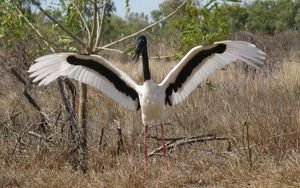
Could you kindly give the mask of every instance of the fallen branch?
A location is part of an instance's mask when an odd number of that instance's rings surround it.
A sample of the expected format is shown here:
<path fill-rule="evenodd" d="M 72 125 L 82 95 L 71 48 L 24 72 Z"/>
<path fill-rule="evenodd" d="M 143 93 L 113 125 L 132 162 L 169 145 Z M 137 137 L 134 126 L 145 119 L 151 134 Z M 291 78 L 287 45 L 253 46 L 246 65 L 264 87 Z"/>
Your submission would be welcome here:
<path fill-rule="evenodd" d="M 176 148 L 174 147 L 182 146 L 198 142 L 202 142 L 220 140 L 228 140 L 228 138 L 224 137 L 218 137 L 214 134 L 206 134 L 208 135 L 203 135 L 187 137 L 179 137 L 169 138 L 165 138 L 166 141 L 170 141 L 166 143 L 166 148 L 169 150 Z M 155 149 L 147 155 L 150 157 L 156 155 L 160 155 L 159 152 L 160 152 L 164 149 L 163 148 L 162 146 Z M 162 140 L 162 138 L 159 138 L 155 136 L 153 136 L 149 137 L 158 140 Z"/>
<path fill-rule="evenodd" d="M 170 137 L 164 138 L 165 141 L 176 141 L 186 139 L 194 139 L 206 137 L 216 137 L 216 135 L 214 134 L 205 134 L 207 135 L 203 135 L 188 137 Z M 150 138 L 161 141 L 164 140 L 161 138 L 156 136 L 152 136 L 151 134 Z"/>

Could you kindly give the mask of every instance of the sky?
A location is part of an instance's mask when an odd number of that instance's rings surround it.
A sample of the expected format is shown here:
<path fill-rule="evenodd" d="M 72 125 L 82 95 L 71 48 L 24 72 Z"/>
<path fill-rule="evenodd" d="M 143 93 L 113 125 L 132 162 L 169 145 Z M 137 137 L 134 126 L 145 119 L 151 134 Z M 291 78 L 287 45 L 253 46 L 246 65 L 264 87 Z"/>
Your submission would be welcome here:
<path fill-rule="evenodd" d="M 159 4 L 160 4 L 164 1 L 162 0 L 129 0 L 130 13 L 131 12 L 139 12 L 139 13 L 143 12 L 146 14 L 150 15 L 151 11 L 159 9 Z M 117 15 L 124 18 L 126 14 L 126 0 L 115 0 L 115 5 L 117 9 L 116 12 Z"/>
<path fill-rule="evenodd" d="M 140 13 L 143 12 L 148 15 L 150 19 L 150 14 L 152 10 L 156 10 L 159 9 L 159 5 L 164 1 L 162 0 L 129 0 L 130 13 L 131 12 L 136 12 Z M 126 0 L 114 0 L 116 8 L 116 15 L 121 16 L 119 17 L 125 18 L 126 14 Z M 45 8 L 45 6 L 53 5 L 57 4 L 57 1 L 43 0 L 42 3 L 42 4 Z"/>

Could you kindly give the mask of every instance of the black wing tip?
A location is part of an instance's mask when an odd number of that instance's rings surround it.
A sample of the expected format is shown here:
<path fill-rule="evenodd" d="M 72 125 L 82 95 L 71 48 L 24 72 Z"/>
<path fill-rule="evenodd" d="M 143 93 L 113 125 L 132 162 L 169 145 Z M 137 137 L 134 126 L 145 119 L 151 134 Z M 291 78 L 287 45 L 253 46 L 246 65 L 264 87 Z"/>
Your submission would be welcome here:
<path fill-rule="evenodd" d="M 223 43 L 220 43 L 218 44 L 214 47 L 215 53 L 219 53 L 220 54 L 225 52 L 227 48 L 227 45 Z"/>
<path fill-rule="evenodd" d="M 66 57 L 67 62 L 71 64 L 73 64 L 79 59 L 74 55 L 68 55 L 70 56 Z"/>

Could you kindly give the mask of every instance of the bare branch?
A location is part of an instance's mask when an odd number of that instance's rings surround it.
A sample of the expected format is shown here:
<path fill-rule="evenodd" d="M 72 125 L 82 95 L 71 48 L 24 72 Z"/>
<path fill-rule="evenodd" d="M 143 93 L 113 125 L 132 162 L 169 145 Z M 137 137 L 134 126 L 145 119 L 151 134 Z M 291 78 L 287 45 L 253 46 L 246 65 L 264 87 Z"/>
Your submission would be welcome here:
<path fill-rule="evenodd" d="M 120 54 L 124 54 L 125 52 L 121 50 L 109 48 L 102 47 L 98 47 L 97 49 L 102 50 L 115 52 Z"/>
<path fill-rule="evenodd" d="M 105 18 L 107 5 L 107 1 L 105 0 L 103 1 L 104 5 L 103 6 L 101 19 L 99 22 L 99 16 L 97 20 L 98 28 L 97 32 L 96 41 L 94 47 L 94 48 L 98 48 L 96 47 L 98 46 L 100 42 L 101 36 L 103 29 L 104 22 Z"/>
<path fill-rule="evenodd" d="M 86 21 L 86 20 L 77 6 L 75 6 L 76 9 L 80 17 L 86 31 L 88 36 L 88 41 L 92 40 L 91 39 L 91 33 Z"/>
<path fill-rule="evenodd" d="M 99 0 L 93 0 L 93 22 L 91 34 L 91 37 L 88 43 L 88 51 L 92 49 L 93 43 L 93 39 L 95 38 L 97 30 L 98 14 L 98 10 L 97 1 Z"/>
<path fill-rule="evenodd" d="M 123 38 L 108 44 L 105 45 L 101 48 L 106 48 L 119 43 L 127 39 L 134 37 L 143 32 L 164 21 L 168 19 L 168 18 L 172 16 L 187 3 L 188 0 L 185 0 L 182 4 L 175 9 L 175 10 L 165 17 L 157 21 L 142 29 L 134 33 Z M 100 51 L 102 49 L 98 47 L 96 48 L 94 53 L 96 53 Z"/>
<path fill-rule="evenodd" d="M 36 2 L 35 0 L 31 0 L 33 3 L 34 4 L 38 7 L 40 11 L 44 13 L 52 22 L 56 24 L 65 32 L 72 38 L 77 42 L 84 47 L 86 47 L 85 43 L 82 41 L 72 33 L 59 22 L 49 14 L 41 7 L 40 3 Z"/>

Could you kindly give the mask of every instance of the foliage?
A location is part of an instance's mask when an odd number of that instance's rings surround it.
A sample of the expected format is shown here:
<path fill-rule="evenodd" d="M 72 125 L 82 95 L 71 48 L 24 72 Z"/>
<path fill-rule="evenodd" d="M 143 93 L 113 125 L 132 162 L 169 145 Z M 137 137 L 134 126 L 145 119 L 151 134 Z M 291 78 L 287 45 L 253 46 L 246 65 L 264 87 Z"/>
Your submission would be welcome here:
<path fill-rule="evenodd" d="M 26 27 L 25 26 L 24 21 L 21 16 L 17 13 L 14 4 L 12 4 L 9 0 L 5 0 L 0 2 L 0 21 L 1 19 L 0 26 L 0 38 L 2 42 L 2 46 L 4 44 L 9 45 L 15 38 L 19 39 L 27 33 Z M 21 3 L 17 3 L 19 4 L 15 4 L 17 6 L 19 6 L 20 10 L 29 17 L 31 16 L 30 10 Z"/>
<path fill-rule="evenodd" d="M 184 26 L 184 30 L 181 37 L 183 46 L 185 48 L 190 48 L 196 45 L 202 44 L 206 44 L 211 43 L 215 41 L 222 40 L 227 36 L 228 32 L 227 18 L 223 16 L 221 10 L 217 5 L 212 8 L 206 8 L 204 7 L 198 8 L 191 5 L 186 5 L 185 9 L 187 17 Z"/>
<path fill-rule="evenodd" d="M 223 15 L 227 17 L 228 21 L 228 25 L 229 29 L 230 32 L 234 32 L 242 30 L 245 30 L 245 22 L 246 24 L 249 16 L 249 15 L 247 11 L 247 8 L 242 6 L 239 4 L 224 4 L 220 7 L 223 14 Z"/>
<path fill-rule="evenodd" d="M 183 53 L 179 55 L 185 54 L 187 50 L 197 45 L 210 43 L 217 40 L 222 40 L 226 37 L 228 33 L 227 18 L 222 15 L 222 12 L 217 1 L 212 1 L 208 4 L 204 6 L 201 6 L 200 3 L 193 1 L 186 3 L 183 9 L 178 12 L 175 16 L 171 18 L 166 22 L 161 24 L 160 28 L 156 28 L 156 30 L 161 29 L 164 37 L 169 37 L 169 41 L 176 41 L 173 43 L 171 42 L 171 46 Z M 169 0 L 160 5 L 160 11 L 152 11 L 152 18 L 155 20 L 165 16 L 175 9 L 174 7 L 178 7 L 182 1 Z"/>
<path fill-rule="evenodd" d="M 246 4 L 243 6 L 239 4 L 231 5 L 223 5 L 222 7 L 223 11 L 229 20 L 229 24 L 231 31 L 247 30 L 253 32 L 258 32 L 256 31 L 272 34 L 289 30 L 295 30 L 299 29 L 300 23 L 299 15 L 300 9 L 300 0 L 292 1 L 288 0 L 266 1 L 261 1 L 257 0 L 250 4 Z"/>

